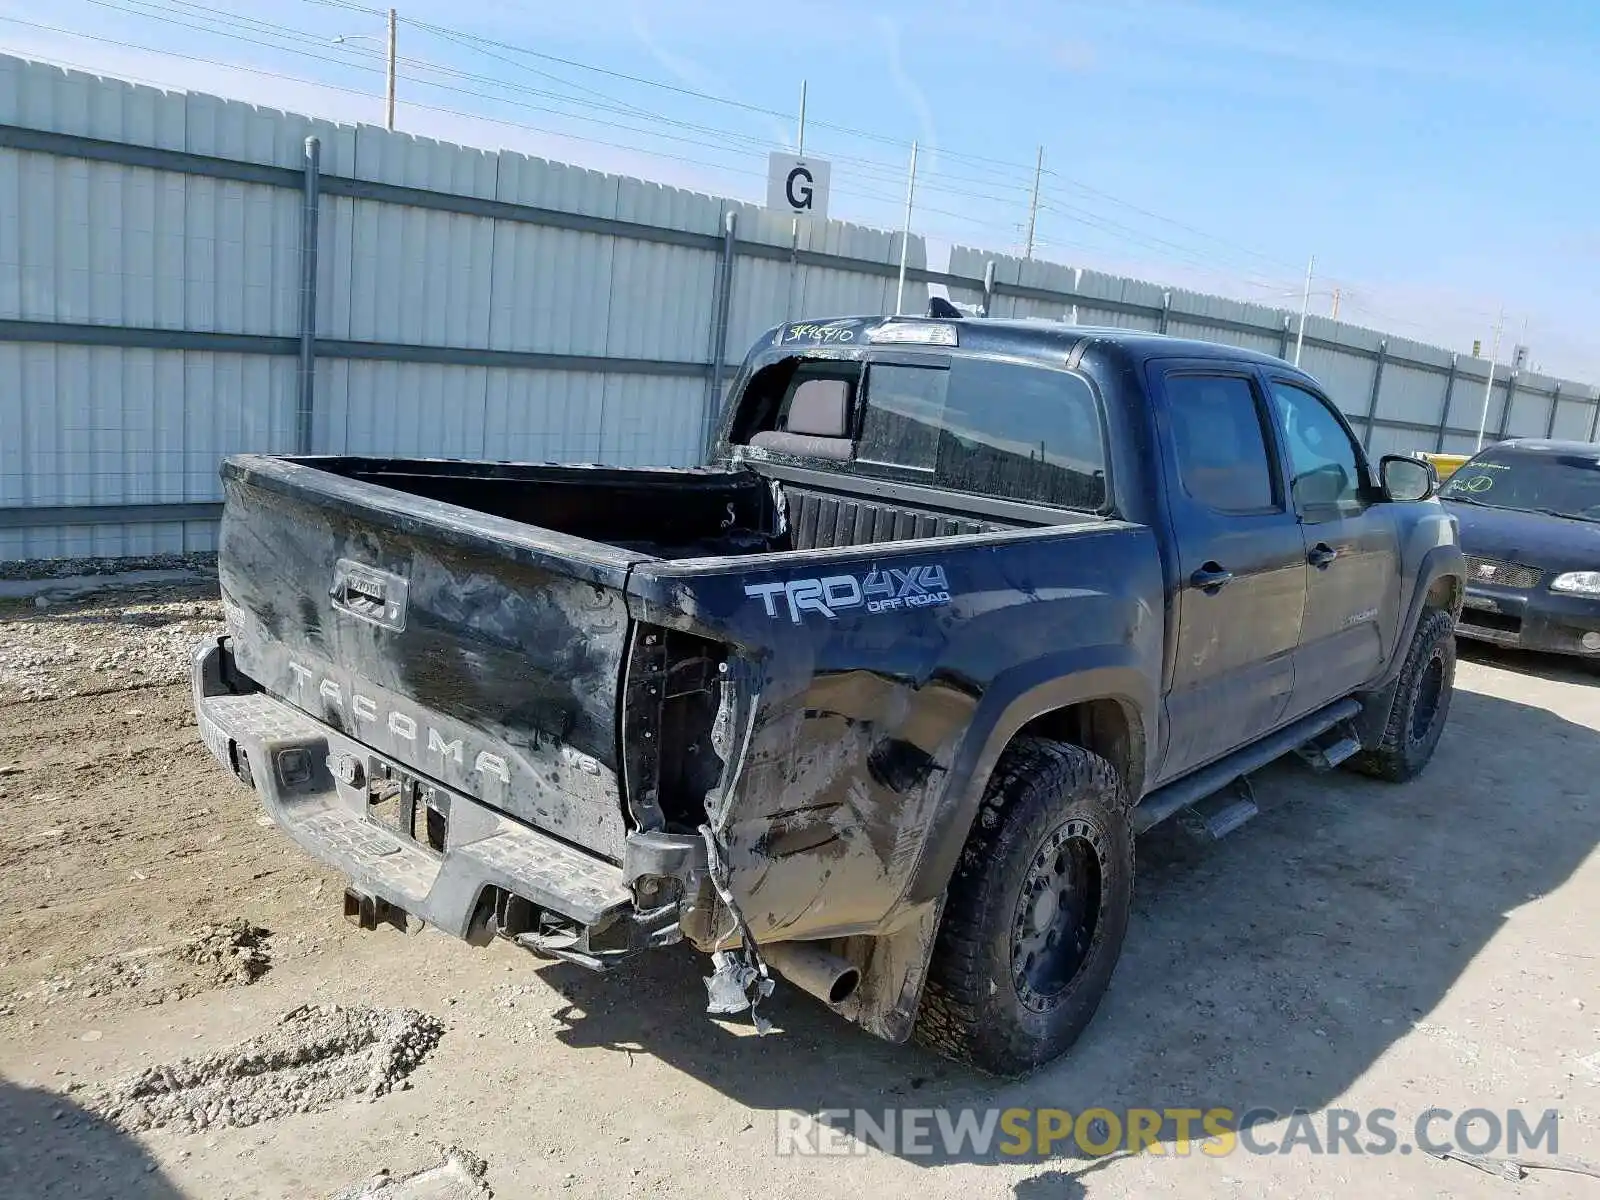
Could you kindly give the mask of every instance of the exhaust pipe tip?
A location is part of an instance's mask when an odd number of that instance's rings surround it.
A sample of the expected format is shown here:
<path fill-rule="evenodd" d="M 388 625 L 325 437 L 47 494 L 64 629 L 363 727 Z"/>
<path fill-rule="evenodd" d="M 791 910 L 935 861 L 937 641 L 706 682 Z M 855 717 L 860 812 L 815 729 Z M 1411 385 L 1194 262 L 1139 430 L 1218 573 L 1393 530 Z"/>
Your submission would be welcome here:
<path fill-rule="evenodd" d="M 856 965 L 816 944 L 797 942 L 784 942 L 760 947 L 760 952 L 767 962 L 790 982 L 832 1007 L 842 1004 L 854 994 L 861 982 L 861 972 Z"/>
<path fill-rule="evenodd" d="M 837 1005 L 843 1003 L 853 995 L 860 983 L 860 970 L 852 965 L 836 978 L 827 998 L 830 1005 Z"/>

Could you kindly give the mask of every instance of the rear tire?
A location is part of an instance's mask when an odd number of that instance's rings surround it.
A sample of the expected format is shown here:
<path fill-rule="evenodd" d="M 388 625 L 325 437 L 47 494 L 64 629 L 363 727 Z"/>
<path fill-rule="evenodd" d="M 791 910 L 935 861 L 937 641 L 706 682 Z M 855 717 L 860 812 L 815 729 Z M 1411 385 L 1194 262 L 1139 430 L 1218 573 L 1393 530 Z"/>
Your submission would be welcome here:
<path fill-rule="evenodd" d="M 1392 703 L 1379 743 L 1351 758 L 1349 766 L 1364 774 L 1393 782 L 1404 782 L 1417 776 L 1431 759 L 1446 722 L 1452 697 L 1457 652 L 1452 613 L 1433 609 L 1424 613 L 1392 693 Z"/>
<path fill-rule="evenodd" d="M 1064 1053 L 1088 1026 L 1112 978 L 1128 924 L 1133 882 L 1133 841 L 1126 798 L 1118 774 L 1109 762 L 1083 748 L 1027 737 L 1010 746 L 992 778 L 950 885 L 915 1028 L 916 1040 L 935 1051 L 993 1074 L 1011 1076 L 1025 1073 Z"/>

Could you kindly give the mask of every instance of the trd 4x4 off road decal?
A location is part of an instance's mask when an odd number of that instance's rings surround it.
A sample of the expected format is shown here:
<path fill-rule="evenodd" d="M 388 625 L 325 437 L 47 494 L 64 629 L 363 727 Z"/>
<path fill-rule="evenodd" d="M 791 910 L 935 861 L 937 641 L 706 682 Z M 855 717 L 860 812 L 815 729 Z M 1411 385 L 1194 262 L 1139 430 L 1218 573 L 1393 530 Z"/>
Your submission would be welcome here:
<path fill-rule="evenodd" d="M 871 613 L 930 607 L 947 604 L 951 601 L 946 574 L 941 565 L 917 565 L 906 568 L 873 568 L 865 577 L 843 574 L 745 585 L 745 595 L 762 599 L 767 617 L 776 618 L 784 610 L 794 624 L 802 624 L 804 613 L 813 612 L 834 620 L 841 611 L 862 607 Z"/>

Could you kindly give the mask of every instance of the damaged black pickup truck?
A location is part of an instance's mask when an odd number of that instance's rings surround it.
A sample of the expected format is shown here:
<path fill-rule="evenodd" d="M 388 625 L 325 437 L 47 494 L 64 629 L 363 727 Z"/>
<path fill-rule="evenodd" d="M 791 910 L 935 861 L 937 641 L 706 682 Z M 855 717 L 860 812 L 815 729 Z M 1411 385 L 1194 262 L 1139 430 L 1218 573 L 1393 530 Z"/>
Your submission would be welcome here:
<path fill-rule="evenodd" d="M 1219 837 L 1256 811 L 1246 789 L 1226 786 L 1286 752 L 1402 781 L 1429 761 L 1449 709 L 1464 562 L 1427 463 L 1388 456 L 1375 469 L 1318 383 L 1275 357 L 1130 331 L 962 319 L 856 318 L 778 327 L 755 347 L 734 383 L 711 468 L 658 470 L 344 457 L 230 457 L 218 556 L 228 634 L 196 647 L 193 694 L 204 742 L 306 851 L 350 877 L 346 913 L 363 922 L 415 919 L 475 942 L 502 936 L 539 954 L 603 969 L 681 939 L 712 956 L 711 1012 L 745 1011 L 784 977 L 884 1038 L 909 1038 L 993 1072 L 1019 1074 L 1063 1052 L 1089 1023 L 1112 975 L 1128 923 L 1136 834 L 1168 816 Z"/>

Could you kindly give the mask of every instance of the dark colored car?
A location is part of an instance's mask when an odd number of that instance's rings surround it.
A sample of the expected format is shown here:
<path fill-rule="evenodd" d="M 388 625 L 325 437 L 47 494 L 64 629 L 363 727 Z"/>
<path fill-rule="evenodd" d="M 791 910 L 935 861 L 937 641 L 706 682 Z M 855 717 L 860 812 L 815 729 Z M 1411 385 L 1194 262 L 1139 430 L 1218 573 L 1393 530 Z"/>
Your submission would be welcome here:
<path fill-rule="evenodd" d="M 365 923 L 405 913 L 472 942 L 502 936 L 538 954 L 604 970 L 650 948 L 684 940 L 711 956 L 710 1012 L 743 1011 L 773 987 L 769 968 L 883 1038 L 911 1037 L 994 1072 L 1017 1073 L 1061 1053 L 1087 1025 L 1109 983 L 1129 920 L 1135 834 L 1172 815 L 1218 837 L 1255 813 L 1253 801 L 1218 789 L 1286 752 L 1404 780 L 1427 764 L 1449 712 L 1463 561 L 1428 465 L 1396 455 L 1373 467 L 1317 381 L 1273 357 L 1205 342 L 1043 323 L 869 317 L 784 325 L 760 339 L 734 384 L 712 468 L 663 470 L 421 460 L 238 457 L 227 461 L 218 566 L 229 635 L 196 648 L 193 691 L 203 740 L 305 850 L 351 877 L 346 913 Z"/>
<path fill-rule="evenodd" d="M 1460 541 L 1467 563 L 1467 592 L 1457 634 L 1505 646 L 1580 656 L 1600 665 L 1600 445 L 1579 442 L 1518 439 L 1489 446 L 1460 467 L 1441 489 L 1441 500 L 1458 521 Z"/>

